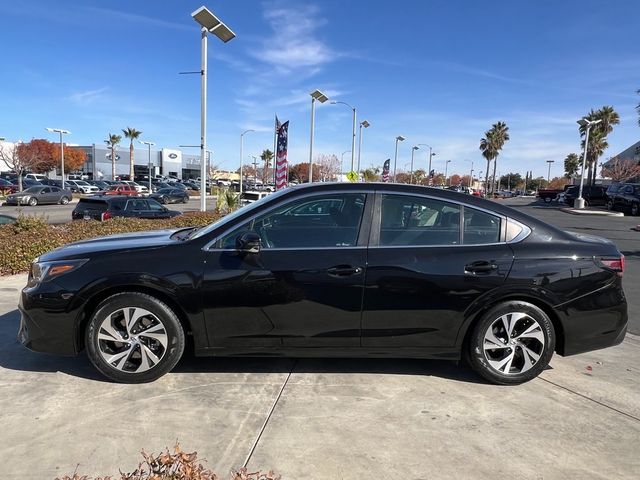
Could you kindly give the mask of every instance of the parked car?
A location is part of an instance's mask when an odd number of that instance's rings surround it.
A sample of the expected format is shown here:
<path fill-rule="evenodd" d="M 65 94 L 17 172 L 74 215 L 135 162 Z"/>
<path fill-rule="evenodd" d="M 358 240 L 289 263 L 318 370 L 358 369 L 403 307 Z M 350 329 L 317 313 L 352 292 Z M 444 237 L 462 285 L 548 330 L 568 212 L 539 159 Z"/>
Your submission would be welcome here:
<path fill-rule="evenodd" d="M 268 196 L 271 192 L 267 191 L 263 191 L 249 190 L 242 193 L 240 202 L 242 206 L 244 206 L 258 201 Z"/>
<path fill-rule="evenodd" d="M 36 181 L 42 183 L 47 177 L 44 176 L 46 175 L 41 174 L 29 173 L 25 175 L 24 178 Z"/>
<path fill-rule="evenodd" d="M 562 189 L 538 189 L 537 196 L 546 203 L 549 203 L 557 199 L 558 195 L 565 191 Z"/>
<path fill-rule="evenodd" d="M 163 182 L 155 182 L 153 183 L 152 184 L 152 192 L 156 192 L 161 189 L 168 188 L 176 188 L 171 184 Z"/>
<path fill-rule="evenodd" d="M 103 221 L 115 217 L 131 217 L 149 219 L 162 219 L 171 218 L 175 216 L 181 215 L 181 212 L 169 210 L 153 199 L 141 198 L 133 198 L 126 196 L 113 196 L 111 197 L 101 196 L 80 199 L 72 213 L 72 220 L 90 219 Z"/>
<path fill-rule="evenodd" d="M 64 185 L 73 192 L 84 194 L 96 193 L 100 190 L 98 187 L 90 184 L 86 181 L 82 180 L 66 180 Z"/>
<path fill-rule="evenodd" d="M 189 199 L 189 195 L 185 190 L 174 188 L 163 188 L 152 194 L 148 196 L 162 204 L 173 203 L 188 203 Z"/>
<path fill-rule="evenodd" d="M 129 185 L 121 184 L 111 185 L 107 190 L 105 190 L 103 194 L 109 196 L 113 196 L 111 195 L 118 196 L 122 195 L 129 196 L 138 196 L 139 194 L 137 190 L 133 187 Z"/>
<path fill-rule="evenodd" d="M 61 180 L 53 179 L 45 179 L 40 182 L 40 183 L 44 185 L 55 186 L 62 188 L 62 182 Z"/>
<path fill-rule="evenodd" d="M 625 212 L 629 212 L 632 216 L 640 215 L 640 184 L 634 183 L 627 183 L 620 186 L 616 193 L 610 196 L 607 201 L 607 209 L 612 210 L 619 210 Z"/>
<path fill-rule="evenodd" d="M 149 191 L 147 186 L 141 185 L 133 181 L 123 180 L 119 182 L 122 184 L 127 185 L 128 185 L 132 187 L 139 193 L 148 193 Z"/>
<path fill-rule="evenodd" d="M 195 191 L 199 191 L 200 189 L 200 185 L 195 182 L 189 181 L 183 181 L 182 184 L 186 189 Z"/>
<path fill-rule="evenodd" d="M 105 181 L 99 180 L 89 180 L 88 183 L 96 187 L 101 191 L 107 190 L 110 186 L 110 184 Z"/>
<path fill-rule="evenodd" d="M 18 190 L 18 186 L 7 180 L 2 178 L 0 178 L 0 190 L 4 195 L 9 194 L 16 193 Z"/>
<path fill-rule="evenodd" d="M 583 186 L 582 197 L 585 201 L 585 206 L 604 206 L 607 202 L 607 187 L 600 185 L 594 185 L 592 186 Z M 564 193 L 563 198 L 564 203 L 573 207 L 576 197 L 577 199 L 579 195 L 579 185 L 570 186 Z"/>
<path fill-rule="evenodd" d="M 53 186 L 41 185 L 27 188 L 21 192 L 15 193 L 7 196 L 5 204 L 8 205 L 24 205 L 35 206 L 39 204 L 61 204 L 65 205 L 69 203 L 72 198 L 72 193 L 70 190 L 66 190 Z"/>
<path fill-rule="evenodd" d="M 518 384 L 533 379 L 548 366 L 553 353 L 572 355 L 621 343 L 627 328 L 627 305 L 621 285 L 625 259 L 613 243 L 602 238 L 563 231 L 509 207 L 469 195 L 406 184 L 316 183 L 280 190 L 205 227 L 137 233 L 80 241 L 41 255 L 33 264 L 19 303 L 21 318 L 18 337 L 25 346 L 40 352 L 74 355 L 84 348 L 96 369 L 112 380 L 131 383 L 150 382 L 171 370 L 182 356 L 188 335 L 197 355 L 391 357 L 467 359 L 472 368 L 488 381 L 499 384 Z M 83 199 L 86 206 L 100 199 Z"/>

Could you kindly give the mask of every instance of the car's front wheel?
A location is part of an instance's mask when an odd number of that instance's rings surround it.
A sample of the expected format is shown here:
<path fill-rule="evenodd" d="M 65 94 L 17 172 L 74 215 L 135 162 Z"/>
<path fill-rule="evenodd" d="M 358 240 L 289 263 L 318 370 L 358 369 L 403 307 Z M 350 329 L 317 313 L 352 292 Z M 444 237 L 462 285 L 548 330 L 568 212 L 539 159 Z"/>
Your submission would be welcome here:
<path fill-rule="evenodd" d="M 509 301 L 498 304 L 482 316 L 475 326 L 469 341 L 466 354 L 471 367 L 480 375 L 492 383 L 504 385 L 521 384 L 538 376 L 547 367 L 555 348 L 555 334 L 552 322 L 546 313 L 535 305 L 521 301 Z"/>
<path fill-rule="evenodd" d="M 633 203 L 631 207 L 631 215 L 636 216 L 638 216 L 640 213 L 640 204 L 636 203 Z"/>
<path fill-rule="evenodd" d="M 610 200 L 606 202 L 606 209 L 611 211 L 614 210 L 614 205 L 613 201 Z"/>
<path fill-rule="evenodd" d="M 185 339 L 184 332 L 177 316 L 165 303 L 149 295 L 135 292 L 116 294 L 104 300 L 98 307 L 89 322 L 85 336 L 88 357 L 97 370 L 112 380 L 123 383 L 141 383 L 154 381 L 174 368 L 184 351 Z"/>
<path fill-rule="evenodd" d="M 31 206 L 36 206 L 38 205 L 38 201 L 35 197 L 31 197 L 28 202 L 28 205 Z"/>
<path fill-rule="evenodd" d="M 69 202 L 70 201 L 68 197 L 62 197 L 60 201 L 61 204 L 63 205 L 67 205 Z"/>

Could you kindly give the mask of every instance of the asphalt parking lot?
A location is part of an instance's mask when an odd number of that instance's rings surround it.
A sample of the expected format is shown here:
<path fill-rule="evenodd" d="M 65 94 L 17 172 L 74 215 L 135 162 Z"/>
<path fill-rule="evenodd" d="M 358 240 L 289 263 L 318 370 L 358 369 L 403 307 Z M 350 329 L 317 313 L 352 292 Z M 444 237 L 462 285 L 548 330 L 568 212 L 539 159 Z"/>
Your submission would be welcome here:
<path fill-rule="evenodd" d="M 25 284 L 25 275 L 0 278 L 0 424 L 3 428 L 0 445 L 6 459 L 1 479 L 49 479 L 76 470 L 94 476 L 134 470 L 140 449 L 156 452 L 178 439 L 186 450 L 196 450 L 224 479 L 230 469 L 247 463 L 251 470 L 272 468 L 288 479 L 360 479 L 364 478 L 455 479 L 517 478 L 528 479 L 627 479 L 638 478 L 640 423 L 640 337 L 631 334 L 617 347 L 566 358 L 553 357 L 550 368 L 533 381 L 519 387 L 498 387 L 485 384 L 467 369 L 448 362 L 411 360 L 231 359 L 182 359 L 176 370 L 150 385 L 120 385 L 109 383 L 96 375 L 85 357 L 61 358 L 32 353 L 16 343 L 18 291 Z M 633 331 L 639 334 L 640 290 L 640 233 L 631 230 L 639 218 L 575 217 L 552 207 L 535 208 L 530 199 L 514 199 L 506 202 L 561 227 L 611 237 L 628 258 L 625 285 Z"/>

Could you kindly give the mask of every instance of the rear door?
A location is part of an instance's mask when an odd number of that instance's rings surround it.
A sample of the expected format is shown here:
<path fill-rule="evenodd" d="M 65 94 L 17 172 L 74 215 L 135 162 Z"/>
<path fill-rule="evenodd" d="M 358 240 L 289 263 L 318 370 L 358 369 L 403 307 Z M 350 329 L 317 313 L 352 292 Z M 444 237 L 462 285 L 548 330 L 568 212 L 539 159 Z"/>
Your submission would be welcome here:
<path fill-rule="evenodd" d="M 428 196 L 381 192 L 376 195 L 376 205 L 369 250 L 362 319 L 362 346 L 368 347 L 450 347 L 454 345 L 467 308 L 485 293 L 503 284 L 513 262 L 513 255 L 509 246 L 502 240 L 505 235 L 505 219 L 489 212 Z"/>

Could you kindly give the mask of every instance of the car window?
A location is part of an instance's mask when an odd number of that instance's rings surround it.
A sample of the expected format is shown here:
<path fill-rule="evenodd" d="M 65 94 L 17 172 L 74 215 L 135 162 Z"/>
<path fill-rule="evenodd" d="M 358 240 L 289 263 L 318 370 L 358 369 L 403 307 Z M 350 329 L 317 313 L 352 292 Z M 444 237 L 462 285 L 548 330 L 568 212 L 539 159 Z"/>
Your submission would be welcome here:
<path fill-rule="evenodd" d="M 154 200 L 148 200 L 148 209 L 152 211 L 164 211 L 165 209 L 161 204 Z"/>
<path fill-rule="evenodd" d="M 136 210 L 134 211 L 146 210 L 148 209 L 146 201 L 141 199 L 138 199 L 134 200 L 130 200 L 127 204 L 126 210 Z"/>
<path fill-rule="evenodd" d="M 293 200 L 267 213 L 255 217 L 227 234 L 216 243 L 217 247 L 226 249 L 235 248 L 237 237 L 245 232 L 251 231 L 260 235 L 263 248 L 334 248 L 356 246 L 366 195 L 357 193 L 347 194 L 330 194 Z M 318 202 L 329 202 L 333 207 L 313 213 L 314 207 Z"/>
<path fill-rule="evenodd" d="M 463 244 L 483 244 L 496 243 L 500 241 L 501 221 L 500 217 L 471 208 L 464 207 L 464 221 Z"/>
<path fill-rule="evenodd" d="M 48 186 L 47 188 L 43 188 L 40 193 L 44 194 L 51 193 L 51 190 Z"/>
<path fill-rule="evenodd" d="M 419 246 L 442 245 L 454 245 L 460 243 L 460 206 L 451 203 L 423 197 L 398 195 L 382 195 L 379 246 Z"/>

